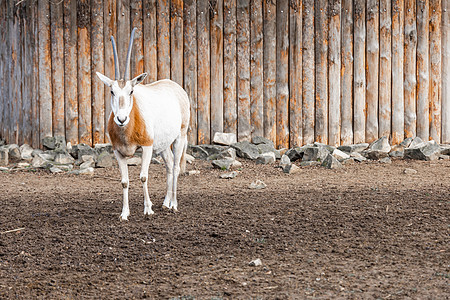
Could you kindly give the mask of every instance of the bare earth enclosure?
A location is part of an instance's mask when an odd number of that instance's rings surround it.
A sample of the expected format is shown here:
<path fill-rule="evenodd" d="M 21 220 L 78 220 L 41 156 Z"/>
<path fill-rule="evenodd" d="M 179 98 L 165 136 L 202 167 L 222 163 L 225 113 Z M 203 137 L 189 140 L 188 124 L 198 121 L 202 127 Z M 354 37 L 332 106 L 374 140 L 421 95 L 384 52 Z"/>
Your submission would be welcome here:
<path fill-rule="evenodd" d="M 301 169 L 299 173 L 287 175 L 273 165 L 264 167 L 245 160 L 237 178 L 230 180 L 219 179 L 222 170 L 212 169 L 206 161 L 195 161 L 187 170 L 199 169 L 200 175 L 182 176 L 179 183 L 179 213 L 172 213 L 161 207 L 165 191 L 165 170 L 163 165 L 151 164 L 149 187 L 155 213 L 151 218 L 143 218 L 143 196 L 139 178 L 139 167 L 130 167 L 130 216 L 127 222 L 119 221 L 122 199 L 118 168 L 98 169 L 93 177 L 49 173 L 45 171 L 12 171 L 0 173 L 0 232 L 0 299 L 138 299 L 142 298 L 173 299 L 327 299 L 335 298 L 354 299 L 368 298 L 393 299 L 448 299 L 450 295 L 450 222 L 450 161 L 428 162 L 399 160 L 389 165 L 370 162 L 346 166 L 340 170 L 311 167 Z M 257 178 L 268 184 L 264 190 L 251 190 L 247 186 Z M 259 258 L 263 265 L 251 266 L 249 262 Z M 406 168 L 415 169 L 417 174 L 403 174 Z"/>

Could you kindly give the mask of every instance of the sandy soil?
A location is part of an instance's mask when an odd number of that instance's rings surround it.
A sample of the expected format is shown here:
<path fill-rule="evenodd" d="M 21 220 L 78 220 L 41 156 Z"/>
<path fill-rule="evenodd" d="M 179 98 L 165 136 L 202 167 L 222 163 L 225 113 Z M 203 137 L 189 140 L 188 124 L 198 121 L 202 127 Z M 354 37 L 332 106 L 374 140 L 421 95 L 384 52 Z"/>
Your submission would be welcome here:
<path fill-rule="evenodd" d="M 391 164 L 365 163 L 350 165 L 341 170 L 330 170 L 322 168 L 302 168 L 298 174 L 287 175 L 273 165 L 260 166 L 246 160 L 237 178 L 230 180 L 218 179 L 223 171 L 212 169 L 207 162 L 197 161 L 187 169 L 200 171 L 200 175 L 182 176 L 179 183 L 179 213 L 173 213 L 161 208 L 165 190 L 165 168 L 161 165 L 151 165 L 150 192 L 156 214 L 149 218 L 143 216 L 143 197 L 139 179 L 139 167 L 130 167 L 130 215 L 128 223 L 119 221 L 122 195 L 118 169 L 97 169 L 93 177 L 49 173 L 45 171 L 16 171 L 0 174 L 0 298 L 10 299 L 139 299 L 143 298 L 168 299 L 352 299 L 372 298 L 389 299 L 445 299 L 450 297 L 450 162 L 395 161 Z M 268 184 L 264 190 L 251 190 L 247 186 L 257 178 Z M 417 169 L 417 174 L 409 175 L 403 173 L 405 168 Z M 262 266 L 250 266 L 249 262 L 261 258 Z"/>

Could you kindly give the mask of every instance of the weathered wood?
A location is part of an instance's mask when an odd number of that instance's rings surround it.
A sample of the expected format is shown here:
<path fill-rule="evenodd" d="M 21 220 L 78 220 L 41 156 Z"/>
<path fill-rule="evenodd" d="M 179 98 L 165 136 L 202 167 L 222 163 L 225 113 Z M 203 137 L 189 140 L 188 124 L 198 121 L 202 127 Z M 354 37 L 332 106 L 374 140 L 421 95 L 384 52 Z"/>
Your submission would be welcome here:
<path fill-rule="evenodd" d="M 330 1 L 329 12 L 330 19 L 329 22 L 329 34 L 328 38 L 329 44 L 328 72 L 329 86 L 328 134 L 328 145 L 338 146 L 340 143 L 340 103 L 341 91 L 340 87 L 341 83 L 340 81 L 341 53 L 341 6 L 341 0 Z"/>
<path fill-rule="evenodd" d="M 129 67 L 126 74 L 122 74 L 125 72 L 126 61 L 126 57 L 130 38 L 131 31 L 132 29 L 130 25 L 130 0 L 117 0 L 117 36 L 115 37 L 117 45 L 118 59 L 119 60 L 120 72 L 121 77 L 123 78 L 128 75 L 128 78 L 130 78 L 131 71 Z"/>
<path fill-rule="evenodd" d="M 90 17 L 90 5 L 88 0 L 77 0 L 77 17 L 78 33 L 77 37 L 78 41 L 77 43 L 78 67 L 78 101 L 79 123 L 78 131 L 79 133 L 79 142 L 91 145 L 92 143 L 92 127 L 91 104 L 91 47 L 90 38 L 91 34 Z"/>
<path fill-rule="evenodd" d="M 50 9 L 49 2 L 43 0 L 39 0 L 38 2 L 39 50 L 39 101 L 40 105 L 39 107 L 40 139 L 47 137 L 52 136 L 52 91 L 51 68 L 51 55 L 50 32 Z"/>
<path fill-rule="evenodd" d="M 252 0 L 250 4 L 250 51 L 250 105 L 251 119 L 252 137 L 260 136 L 264 136 L 264 129 L 263 122 L 264 118 L 263 113 L 263 89 L 264 85 L 263 80 L 263 12 L 263 6 L 261 1 L 257 0 Z"/>
<path fill-rule="evenodd" d="M 237 126 L 238 130 L 238 141 L 250 141 L 251 137 L 250 103 L 250 39 L 249 16 L 250 3 L 249 0 L 243 0 L 237 2 L 237 76 L 238 116 L 238 122 Z"/>
<path fill-rule="evenodd" d="M 263 28 L 264 32 L 264 47 L 263 51 L 264 61 L 263 65 L 264 71 L 264 88 L 263 92 L 264 104 L 264 136 L 275 143 L 276 141 L 276 4 L 272 1 L 264 1 L 263 5 L 264 15 L 264 24 Z"/>
<path fill-rule="evenodd" d="M 211 127 L 211 136 L 213 137 L 216 132 L 223 132 L 223 0 L 219 0 L 211 2 L 210 11 L 210 27 L 211 49 Z"/>
<path fill-rule="evenodd" d="M 403 4 L 404 4 L 403 0 L 392 0 L 392 123 L 391 144 L 394 145 L 400 143 L 404 137 L 404 103 L 403 70 L 404 48 L 403 40 L 404 40 L 403 30 L 404 18 Z"/>
<path fill-rule="evenodd" d="M 133 28 L 137 28 L 134 37 L 133 46 L 131 55 L 130 68 L 130 79 L 143 73 L 144 71 L 144 61 L 143 28 L 143 19 L 142 12 L 143 14 L 142 0 L 130 0 L 130 14 L 131 24 L 130 33 Z"/>
<path fill-rule="evenodd" d="M 51 64 L 52 68 L 52 101 L 53 103 L 52 114 L 53 136 L 65 136 L 65 124 L 64 119 L 65 113 L 64 106 L 64 48 L 63 25 L 63 2 L 56 3 L 50 2 L 51 4 L 50 8 L 51 14 L 51 50 L 52 60 Z"/>
<path fill-rule="evenodd" d="M 170 0 L 158 0 L 157 3 L 157 69 L 157 73 L 158 79 L 170 79 Z"/>
<path fill-rule="evenodd" d="M 103 11 L 103 0 L 99 0 L 91 2 L 91 53 L 92 63 L 91 76 L 92 84 L 91 88 L 92 94 L 92 144 L 104 143 L 105 121 L 105 113 L 104 109 L 105 97 L 105 85 L 97 77 L 96 72 L 104 73 L 104 34 Z"/>
<path fill-rule="evenodd" d="M 144 82 L 145 84 L 153 82 L 157 80 L 157 17 L 157 7 L 156 0 L 145 0 L 143 4 L 143 27 L 144 59 L 144 71 L 148 73 L 148 75 Z"/>
<path fill-rule="evenodd" d="M 210 131 L 210 53 L 210 44 L 209 35 L 210 31 L 209 4 L 208 0 L 198 0 L 197 9 L 197 43 L 198 55 L 197 60 L 198 76 L 197 105 L 198 111 L 197 128 L 198 144 L 209 144 L 211 140 Z"/>
<path fill-rule="evenodd" d="M 104 0 L 104 63 L 104 67 L 105 75 L 110 78 L 115 79 L 115 74 L 113 52 L 111 41 L 111 36 L 114 36 L 117 40 L 117 4 L 116 0 Z M 111 99 L 110 88 L 105 85 L 104 88 L 104 111 L 105 119 L 104 123 L 108 124 L 108 120 L 111 113 Z M 106 142 L 109 138 L 108 133 L 105 129 L 104 138 Z"/>
<path fill-rule="evenodd" d="M 341 116 L 341 144 L 349 144 L 353 143 L 353 64 L 353 9 L 352 0 L 342 0 L 342 27 L 341 60 L 341 104 L 340 108 Z"/>
<path fill-rule="evenodd" d="M 297 0 L 290 2 L 290 27 L 289 32 L 290 36 L 289 38 L 290 42 L 289 53 L 289 102 L 289 125 L 290 137 L 289 141 L 291 147 L 302 145 L 302 85 L 302 1 Z"/>
<path fill-rule="evenodd" d="M 426 141 L 429 139 L 429 124 L 430 119 L 429 104 L 429 48 L 429 0 L 418 0 L 417 5 L 417 81 L 417 136 Z"/>
<path fill-rule="evenodd" d="M 379 78 L 379 108 L 378 112 L 379 132 L 379 137 L 385 136 L 389 138 L 391 133 L 391 72 L 392 54 L 391 49 L 392 45 L 391 40 L 392 36 L 391 25 L 391 0 L 382 0 L 380 3 L 380 34 L 379 41 L 380 45 Z"/>
<path fill-rule="evenodd" d="M 237 70 L 236 69 L 236 0 L 224 0 L 224 75 L 223 99 L 224 103 L 224 132 L 233 133 L 237 134 L 237 116 L 236 75 Z"/>
<path fill-rule="evenodd" d="M 430 105 L 429 109 L 430 111 L 430 138 L 440 143 L 441 139 L 441 0 L 430 0 L 430 5 L 429 9 L 430 13 L 430 18 L 429 23 L 430 29 L 429 33 L 430 53 Z"/>
<path fill-rule="evenodd" d="M 22 93 L 21 89 L 22 71 L 21 64 L 22 66 L 22 53 L 20 43 L 21 30 L 20 32 L 21 23 L 20 25 L 22 9 L 22 5 L 16 5 L 14 3 L 9 3 L 11 12 L 9 21 L 10 25 L 9 32 L 11 58 L 10 62 L 11 66 L 9 78 L 11 78 L 11 113 L 10 122 L 9 143 L 14 143 L 18 144 L 22 141 L 19 140 L 19 127 L 21 115 Z"/>
<path fill-rule="evenodd" d="M 442 124 L 442 129 L 441 142 L 446 144 L 450 143 L 450 1 L 442 1 L 442 68 L 442 116 L 441 120 Z"/>
<path fill-rule="evenodd" d="M 378 139 L 378 100 L 379 76 L 378 72 L 379 68 L 379 0 L 367 0 L 366 17 L 367 34 L 366 61 L 366 124 L 365 128 L 366 128 L 365 138 L 366 142 L 370 143 Z"/>
<path fill-rule="evenodd" d="M 30 15 L 32 36 L 31 43 L 33 60 L 32 65 L 32 71 L 33 73 L 31 90 L 33 91 L 31 100 L 32 110 L 32 142 L 31 146 L 34 148 L 38 148 L 40 145 L 40 136 L 39 109 L 40 106 L 39 101 L 39 92 L 38 94 L 39 86 L 39 41 L 38 34 L 39 30 L 38 13 L 38 0 L 30 0 L 30 5 L 31 11 Z"/>
<path fill-rule="evenodd" d="M 303 42 L 302 73 L 303 80 L 302 84 L 303 106 L 303 144 L 314 143 L 315 110 L 314 103 L 315 103 L 314 94 L 315 73 L 314 28 L 314 0 L 303 0 L 303 17 L 302 38 Z"/>
<path fill-rule="evenodd" d="M 404 85 L 405 117 L 405 137 L 412 137 L 416 136 L 416 49 L 417 43 L 416 14 L 416 0 L 405 0 L 405 17 L 404 30 L 405 34 L 404 43 L 405 47 L 404 58 Z"/>
<path fill-rule="evenodd" d="M 277 135 L 276 146 L 279 148 L 285 148 L 289 147 L 289 75 L 288 71 L 289 63 L 289 37 L 288 33 L 289 29 L 289 0 L 279 0 L 277 3 L 277 48 L 276 91 L 277 99 L 276 103 L 277 107 L 276 121 L 277 125 Z"/>
<path fill-rule="evenodd" d="M 24 15 L 30 17 L 23 18 L 22 27 L 22 51 L 23 55 L 22 62 L 22 123 L 19 125 L 22 133 L 22 142 L 32 146 L 32 133 L 33 129 L 32 124 L 32 105 L 33 95 L 35 92 L 33 89 L 33 82 L 34 78 L 33 71 L 33 48 L 34 44 L 33 19 L 32 17 L 33 9 L 31 1 L 22 2 Z"/>
<path fill-rule="evenodd" d="M 7 13 L 7 2 L 3 0 L 0 4 L 0 26 L 4 29 L 0 31 L 0 41 L 1 45 L 3 45 L 0 49 L 0 117 L 2 121 L 0 124 L 0 138 L 6 138 L 6 128 L 7 94 L 8 94 L 7 87 L 9 81 L 6 81 L 5 79 L 7 72 L 7 53 L 6 48 L 8 36 Z"/>
<path fill-rule="evenodd" d="M 190 130 L 188 133 L 188 139 L 189 143 L 193 144 L 197 143 L 197 40 L 196 17 L 197 19 L 196 10 L 196 0 L 188 0 L 184 2 L 184 27 L 184 71 L 184 87 L 190 100 Z"/>
<path fill-rule="evenodd" d="M 170 44 L 171 48 L 170 58 L 171 66 L 171 79 L 176 82 L 182 86 L 183 84 L 183 0 L 172 0 L 171 3 L 171 23 L 170 21 L 171 27 L 170 32 L 171 36 L 171 40 Z"/>
<path fill-rule="evenodd" d="M 366 40 L 365 17 L 365 1 L 355 1 L 354 12 L 354 90 L 354 105 L 353 110 L 354 114 L 353 118 L 354 126 L 354 143 L 360 143 L 365 141 L 365 119 L 366 99 L 365 94 L 366 90 L 365 67 L 365 44 Z"/>

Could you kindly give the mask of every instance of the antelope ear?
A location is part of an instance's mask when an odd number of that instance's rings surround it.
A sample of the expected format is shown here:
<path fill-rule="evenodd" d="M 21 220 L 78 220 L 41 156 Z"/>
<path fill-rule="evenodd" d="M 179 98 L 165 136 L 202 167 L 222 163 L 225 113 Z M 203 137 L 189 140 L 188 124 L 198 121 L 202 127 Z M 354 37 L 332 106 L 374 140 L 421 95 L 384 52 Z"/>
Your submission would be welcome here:
<path fill-rule="evenodd" d="M 132 86 L 134 86 L 140 83 L 147 77 L 147 73 L 143 73 L 139 75 L 132 79 L 131 82 Z"/>
<path fill-rule="evenodd" d="M 109 87 L 111 87 L 113 83 L 113 80 L 112 80 L 106 76 L 98 72 L 96 72 L 97 75 L 102 82 Z"/>

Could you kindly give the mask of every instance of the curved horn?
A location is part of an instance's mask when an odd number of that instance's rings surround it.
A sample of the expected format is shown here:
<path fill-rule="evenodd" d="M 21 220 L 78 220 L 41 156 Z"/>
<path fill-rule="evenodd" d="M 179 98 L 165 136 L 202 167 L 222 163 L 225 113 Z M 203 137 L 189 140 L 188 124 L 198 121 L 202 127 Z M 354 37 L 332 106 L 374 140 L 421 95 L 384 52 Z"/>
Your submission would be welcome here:
<path fill-rule="evenodd" d="M 137 28 L 135 27 L 134 27 L 131 34 L 128 50 L 127 54 L 125 70 L 124 75 L 124 80 L 129 80 L 129 76 L 130 77 L 128 73 L 128 69 L 130 65 L 131 54 L 132 46 L 134 38 L 134 35 Z"/>
<path fill-rule="evenodd" d="M 111 36 L 111 40 L 113 49 L 114 60 L 115 70 L 115 80 L 119 80 L 120 79 L 120 75 L 119 64 L 117 52 L 115 40 L 113 36 Z"/>

